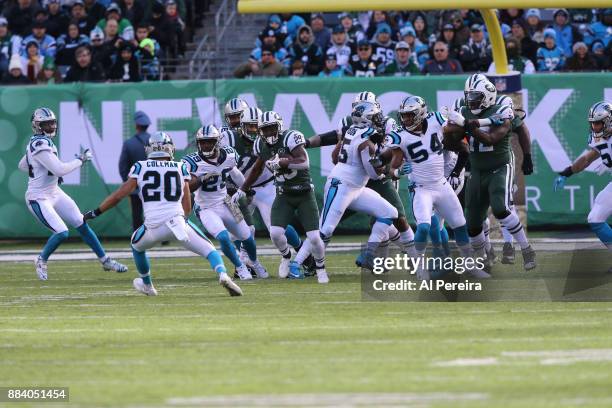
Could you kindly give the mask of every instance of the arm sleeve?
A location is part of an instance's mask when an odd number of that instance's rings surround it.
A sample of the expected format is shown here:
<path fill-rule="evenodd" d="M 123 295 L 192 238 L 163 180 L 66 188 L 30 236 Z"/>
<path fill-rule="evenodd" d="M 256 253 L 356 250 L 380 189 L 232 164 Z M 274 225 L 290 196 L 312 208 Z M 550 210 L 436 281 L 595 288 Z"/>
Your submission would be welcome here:
<path fill-rule="evenodd" d="M 50 172 L 57 177 L 62 177 L 68 174 L 82 166 L 81 160 L 77 159 L 72 160 L 69 162 L 63 162 L 58 159 L 54 154 L 47 150 L 40 151 L 34 158 L 46 168 Z"/>
<path fill-rule="evenodd" d="M 327 132 L 320 135 L 321 144 L 320 145 L 321 147 L 326 146 L 335 145 L 338 141 L 338 134 L 337 130 L 333 130 L 328 132 Z"/>
<path fill-rule="evenodd" d="M 456 154 L 458 154 L 457 160 L 453 169 L 451 173 L 459 175 L 466 165 L 469 157 L 469 153 L 466 151 L 462 150 Z"/>
<path fill-rule="evenodd" d="M 29 167 L 26 156 L 25 154 L 21 159 L 18 165 L 19 170 L 26 172 L 28 172 L 29 171 Z"/>
<path fill-rule="evenodd" d="M 235 167 L 230 170 L 229 175 L 229 176 L 232 180 L 238 187 L 242 187 L 243 183 L 244 185 L 245 178 L 241 171 L 236 167 Z"/>
<path fill-rule="evenodd" d="M 365 148 L 361 150 L 360 155 L 362 163 L 368 175 L 371 179 L 378 179 L 378 175 L 375 170 L 372 166 L 369 161 L 371 157 L 370 157 L 368 148 Z"/>

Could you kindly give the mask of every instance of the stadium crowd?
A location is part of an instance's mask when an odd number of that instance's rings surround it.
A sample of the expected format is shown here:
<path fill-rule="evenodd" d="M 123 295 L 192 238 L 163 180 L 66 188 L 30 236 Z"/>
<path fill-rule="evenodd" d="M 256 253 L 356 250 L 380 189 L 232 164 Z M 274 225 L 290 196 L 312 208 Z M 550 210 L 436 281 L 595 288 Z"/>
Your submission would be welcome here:
<path fill-rule="evenodd" d="M 159 80 L 162 71 L 172 60 L 183 58 L 185 51 L 185 42 L 209 5 L 209 0 L 115 0 L 40 0 L 0 0 L 0 82 L 5 85 L 18 84 L 43 84 L 63 82 L 92 81 L 132 82 L 146 80 Z"/>
<path fill-rule="evenodd" d="M 331 77 L 354 76 L 361 77 L 454 74 L 465 72 L 494 72 L 491 46 L 482 17 L 476 10 L 456 10 L 396 12 L 376 11 L 356 14 L 342 13 L 337 16 L 317 13 L 312 15 L 274 14 L 269 16 L 267 24 L 256 39 L 254 48 L 247 61 L 236 68 L 233 74 L 239 78 L 258 76 L 270 77 L 289 76 L 295 77 L 308 76 Z M 612 8 L 606 9 L 506 9 L 498 12 L 510 67 L 525 74 L 559 72 L 609 71 L 612 59 Z"/>

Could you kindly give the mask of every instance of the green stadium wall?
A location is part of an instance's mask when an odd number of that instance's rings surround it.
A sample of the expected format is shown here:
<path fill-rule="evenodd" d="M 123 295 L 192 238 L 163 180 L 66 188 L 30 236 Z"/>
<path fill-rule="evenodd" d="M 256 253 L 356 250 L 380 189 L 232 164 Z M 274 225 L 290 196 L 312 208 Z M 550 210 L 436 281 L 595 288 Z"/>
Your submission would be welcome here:
<path fill-rule="evenodd" d="M 150 131 L 161 130 L 169 132 L 177 145 L 177 158 L 191 150 L 193 134 L 201 123 L 221 124 L 224 101 L 238 95 L 264 109 L 274 109 L 283 116 L 285 125 L 299 130 L 308 136 L 335 128 L 342 116 L 349 113 L 352 99 L 357 92 L 371 90 L 377 94 L 386 113 L 395 115 L 395 109 L 406 95 L 415 94 L 423 96 L 432 110 L 451 104 L 462 92 L 465 76 L 403 78 L 281 79 L 151 82 L 138 84 L 74 84 L 66 85 L 0 88 L 0 238 L 43 237 L 49 235 L 26 209 L 24 198 L 28 175 L 16 169 L 31 134 L 30 113 L 38 106 L 49 106 L 59 117 L 58 145 L 61 159 L 69 160 L 85 146 L 93 149 L 95 158 L 91 164 L 65 178 L 64 190 L 73 197 L 82 210 L 95 208 L 101 200 L 121 183 L 118 171 L 118 161 L 122 142 L 134 132 L 132 118 L 136 110 L 144 110 L 153 119 Z M 583 74 L 533 75 L 523 77 L 524 94 L 523 100 L 533 141 L 534 174 L 526 178 L 525 193 L 529 226 L 584 224 L 595 195 L 610 181 L 610 175 L 598 176 L 592 168 L 569 179 L 565 191 L 553 194 L 552 183 L 556 172 L 562 170 L 586 148 L 588 133 L 586 111 L 595 102 L 603 99 L 612 101 L 612 74 Z M 114 211 L 91 223 L 102 237 L 124 237 L 129 235 L 131 222 L 128 205 L 124 202 Z M 320 201 L 326 174 L 331 167 L 330 148 L 326 150 L 309 150 L 313 179 Z M 342 224 L 343 230 L 364 230 L 365 217 L 353 217 Z M 403 185 L 401 189 L 403 199 L 408 197 Z"/>

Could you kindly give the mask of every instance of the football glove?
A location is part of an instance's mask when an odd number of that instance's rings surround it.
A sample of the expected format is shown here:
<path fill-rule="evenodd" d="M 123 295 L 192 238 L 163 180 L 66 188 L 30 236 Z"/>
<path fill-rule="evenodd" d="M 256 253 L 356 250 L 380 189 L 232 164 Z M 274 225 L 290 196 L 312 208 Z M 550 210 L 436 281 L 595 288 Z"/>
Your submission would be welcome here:
<path fill-rule="evenodd" d="M 505 119 L 505 118 L 498 114 L 494 114 L 489 117 L 490 120 L 492 125 L 496 126 L 500 126 L 504 123 Z"/>
<path fill-rule="evenodd" d="M 211 178 L 219 176 L 219 174 L 217 173 L 207 173 L 203 175 L 199 178 L 199 179 L 202 184 L 204 184 Z"/>
<path fill-rule="evenodd" d="M 398 174 L 402 176 L 405 175 L 409 174 L 412 172 L 412 168 L 411 163 L 407 162 L 405 162 L 398 170 Z"/>
<path fill-rule="evenodd" d="M 85 221 L 96 218 L 97 217 L 102 214 L 98 207 L 97 209 L 88 211 L 83 215 L 83 220 Z"/>
<path fill-rule="evenodd" d="M 556 192 L 564 188 L 567 177 L 565 176 L 560 175 L 555 178 L 553 186 L 553 190 Z"/>
<path fill-rule="evenodd" d="M 281 168 L 280 163 L 280 159 L 278 155 L 275 155 L 275 157 L 271 159 L 266 162 L 266 166 L 271 172 L 275 172 L 277 171 Z"/>
<path fill-rule="evenodd" d="M 461 182 L 460 176 L 454 173 L 452 173 L 448 176 L 447 180 L 452 189 L 455 190 L 460 186 Z"/>
<path fill-rule="evenodd" d="M 247 193 L 241 189 L 238 189 L 234 195 L 231 198 L 232 203 L 238 205 L 238 203 L 242 198 L 247 196 Z"/>
<path fill-rule="evenodd" d="M 90 149 L 88 148 L 87 147 L 80 155 L 76 155 L 75 153 L 75 158 L 81 160 L 83 164 L 88 161 L 92 160 L 93 156 L 93 155 Z"/>
<path fill-rule="evenodd" d="M 531 154 L 524 154 L 522 165 L 522 171 L 525 175 L 529 175 L 533 173 L 533 164 Z"/>
<path fill-rule="evenodd" d="M 460 126 L 464 126 L 465 124 L 465 118 L 460 113 L 453 110 L 452 110 L 448 112 L 448 121 L 455 124 Z"/>

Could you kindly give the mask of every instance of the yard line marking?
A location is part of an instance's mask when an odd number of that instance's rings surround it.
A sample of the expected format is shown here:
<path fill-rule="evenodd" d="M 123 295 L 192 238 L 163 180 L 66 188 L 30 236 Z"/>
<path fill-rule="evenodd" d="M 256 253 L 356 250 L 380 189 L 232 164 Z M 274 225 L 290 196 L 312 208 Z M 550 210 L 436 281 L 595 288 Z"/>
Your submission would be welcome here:
<path fill-rule="evenodd" d="M 462 358 L 446 361 L 437 362 L 433 364 L 433 366 L 442 367 L 462 367 L 483 366 L 487 366 L 498 365 L 499 363 L 498 359 L 494 357 L 487 357 L 483 358 Z"/>

